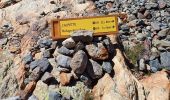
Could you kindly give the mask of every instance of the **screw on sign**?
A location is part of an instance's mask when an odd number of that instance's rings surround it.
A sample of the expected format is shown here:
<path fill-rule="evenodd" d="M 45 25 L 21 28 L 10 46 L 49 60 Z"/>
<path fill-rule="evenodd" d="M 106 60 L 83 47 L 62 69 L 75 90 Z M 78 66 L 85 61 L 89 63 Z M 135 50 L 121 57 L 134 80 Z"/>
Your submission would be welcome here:
<path fill-rule="evenodd" d="M 102 16 L 90 17 L 74 18 L 64 19 L 60 19 L 52 20 L 52 38 L 55 40 L 64 38 L 68 38 L 69 37 L 71 32 L 78 30 L 86 30 L 93 31 L 95 36 L 105 35 L 112 34 L 117 34 L 118 32 L 118 17 L 125 19 L 126 18 L 126 14 L 114 14 L 112 15 Z"/>

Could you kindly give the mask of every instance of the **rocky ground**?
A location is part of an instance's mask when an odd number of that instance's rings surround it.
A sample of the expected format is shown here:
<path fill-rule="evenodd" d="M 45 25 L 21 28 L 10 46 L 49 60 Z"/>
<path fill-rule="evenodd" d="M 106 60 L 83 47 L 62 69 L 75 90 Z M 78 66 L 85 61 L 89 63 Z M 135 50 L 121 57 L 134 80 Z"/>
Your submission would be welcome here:
<path fill-rule="evenodd" d="M 170 100 L 170 83 L 169 79 L 170 71 L 170 22 L 170 0 L 0 0 L 0 99 L 5 100 L 85 100 L 166 100 Z M 93 32 L 81 30 L 77 31 L 69 38 L 63 40 L 57 41 L 52 40 L 50 34 L 50 21 L 55 18 L 61 18 L 89 16 L 109 15 L 114 13 L 123 12 L 127 14 L 127 18 L 126 21 L 119 20 L 119 33 L 117 36 L 113 35 L 98 37 L 93 37 Z"/>

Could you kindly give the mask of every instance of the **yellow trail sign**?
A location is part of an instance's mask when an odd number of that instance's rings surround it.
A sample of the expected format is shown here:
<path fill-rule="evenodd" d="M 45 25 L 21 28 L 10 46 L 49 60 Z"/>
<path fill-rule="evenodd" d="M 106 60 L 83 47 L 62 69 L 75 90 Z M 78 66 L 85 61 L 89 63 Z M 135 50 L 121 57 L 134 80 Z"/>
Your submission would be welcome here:
<path fill-rule="evenodd" d="M 53 39 L 58 39 L 65 38 L 69 37 L 71 32 L 78 30 L 86 30 L 93 31 L 94 33 L 94 35 L 106 35 L 111 34 L 118 33 L 118 16 L 112 15 L 108 15 L 110 16 L 103 16 L 93 17 L 77 18 L 65 19 L 53 20 L 52 23 L 52 35 Z"/>

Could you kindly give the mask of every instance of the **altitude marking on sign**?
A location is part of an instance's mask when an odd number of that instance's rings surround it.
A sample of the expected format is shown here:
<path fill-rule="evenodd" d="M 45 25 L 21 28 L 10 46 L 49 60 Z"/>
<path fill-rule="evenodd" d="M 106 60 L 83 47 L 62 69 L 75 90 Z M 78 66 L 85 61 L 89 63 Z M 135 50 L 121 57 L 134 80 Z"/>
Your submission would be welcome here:
<path fill-rule="evenodd" d="M 71 32 L 78 30 L 86 30 L 93 31 L 95 36 L 102 35 L 106 35 L 111 34 L 118 33 L 118 16 L 114 15 L 108 15 L 110 16 L 105 16 L 91 17 L 75 18 L 65 19 L 53 20 L 52 23 L 52 35 L 53 39 L 60 39 L 69 37 Z"/>

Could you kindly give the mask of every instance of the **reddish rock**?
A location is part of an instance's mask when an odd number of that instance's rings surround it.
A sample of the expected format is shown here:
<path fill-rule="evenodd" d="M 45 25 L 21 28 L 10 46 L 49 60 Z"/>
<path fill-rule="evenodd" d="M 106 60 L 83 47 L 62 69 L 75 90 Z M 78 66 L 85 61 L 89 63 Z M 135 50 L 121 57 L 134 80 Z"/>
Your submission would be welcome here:
<path fill-rule="evenodd" d="M 98 43 L 96 44 L 92 44 L 86 45 L 86 49 L 89 55 L 94 59 L 100 60 L 104 60 L 108 59 L 109 56 L 108 51 L 104 46 L 102 43 Z"/>
<path fill-rule="evenodd" d="M 72 76 L 72 74 L 71 73 L 67 73 L 61 72 L 60 75 L 60 81 L 61 85 L 63 85 L 64 86 L 69 84 L 71 80 Z"/>

